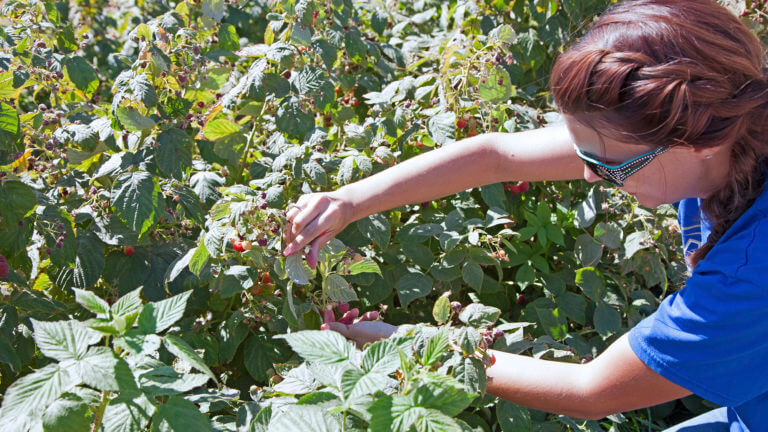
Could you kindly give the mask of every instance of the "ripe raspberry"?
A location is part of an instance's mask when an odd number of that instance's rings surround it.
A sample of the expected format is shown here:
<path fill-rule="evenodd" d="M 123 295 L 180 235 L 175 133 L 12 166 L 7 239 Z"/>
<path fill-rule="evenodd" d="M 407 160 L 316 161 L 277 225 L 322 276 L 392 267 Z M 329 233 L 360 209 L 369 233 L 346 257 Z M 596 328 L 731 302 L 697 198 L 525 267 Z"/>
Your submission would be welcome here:
<path fill-rule="evenodd" d="M 521 294 L 519 294 L 517 298 L 517 304 L 521 306 L 525 306 L 528 302 L 528 300 L 525 295 Z"/>
<path fill-rule="evenodd" d="M 456 126 L 460 129 L 462 129 L 466 127 L 467 126 L 467 122 L 465 120 L 461 119 L 460 119 L 456 121 Z"/>
<path fill-rule="evenodd" d="M 199 108 L 203 108 L 205 107 L 205 103 L 203 101 L 199 101 L 198 100 L 197 105 Z"/>
<path fill-rule="evenodd" d="M 291 77 L 291 71 L 286 71 L 281 75 L 286 79 L 290 79 Z"/>
<path fill-rule="evenodd" d="M 257 244 L 262 247 L 263 247 L 267 246 L 268 242 L 267 239 L 262 238 L 257 240 Z"/>
<path fill-rule="evenodd" d="M 244 252 L 245 250 L 244 246 L 243 246 L 242 242 L 238 241 L 233 243 L 233 249 L 238 252 Z"/>
<path fill-rule="evenodd" d="M 125 246 L 123 249 L 124 255 L 125 255 L 129 257 L 133 255 L 134 253 L 134 247 L 132 246 Z"/>
<path fill-rule="evenodd" d="M 5 279 L 3 278 L 7 278 L 10 272 L 10 268 L 7 262 L 5 257 L 2 255 L 0 255 L 0 278 Z"/>

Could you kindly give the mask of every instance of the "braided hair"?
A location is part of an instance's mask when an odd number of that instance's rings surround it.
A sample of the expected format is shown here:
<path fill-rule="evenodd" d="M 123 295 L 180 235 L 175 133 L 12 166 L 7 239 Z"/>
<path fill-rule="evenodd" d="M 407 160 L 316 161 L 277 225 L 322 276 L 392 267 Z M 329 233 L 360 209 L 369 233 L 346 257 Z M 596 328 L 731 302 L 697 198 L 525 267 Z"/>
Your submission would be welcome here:
<path fill-rule="evenodd" d="M 768 152 L 768 83 L 764 66 L 764 48 L 758 38 L 733 14 L 714 0 L 635 0 L 618 4 L 606 11 L 594 24 L 588 33 L 556 60 L 550 80 L 554 100 L 562 113 L 571 115 L 579 122 L 621 142 L 662 146 L 686 145 L 695 148 L 707 148 L 731 142 L 729 180 L 713 193 L 702 199 L 701 207 L 712 229 L 707 241 L 687 258 L 692 267 L 702 260 L 727 230 L 753 203 L 763 190 Z"/>

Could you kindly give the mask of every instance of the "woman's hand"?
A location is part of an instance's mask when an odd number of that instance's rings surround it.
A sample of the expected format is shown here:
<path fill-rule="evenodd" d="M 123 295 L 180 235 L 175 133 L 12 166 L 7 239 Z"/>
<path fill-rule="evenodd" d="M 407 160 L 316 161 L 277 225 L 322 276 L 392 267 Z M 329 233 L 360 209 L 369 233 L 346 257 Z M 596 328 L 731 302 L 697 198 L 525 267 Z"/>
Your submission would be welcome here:
<path fill-rule="evenodd" d="M 387 338 L 397 330 L 397 326 L 392 325 L 381 321 L 360 321 L 352 324 L 346 324 L 339 322 L 331 322 L 323 327 L 340 333 L 347 338 L 355 342 L 358 347 L 362 349 L 366 343 L 372 343 L 378 340 Z"/>
<path fill-rule="evenodd" d="M 352 220 L 352 204 L 335 193 L 315 193 L 302 195 L 295 204 L 289 206 L 286 216 L 289 224 L 284 233 L 286 245 L 283 254 L 287 256 L 301 250 L 307 245 L 311 243 L 311 248 L 306 257 L 307 264 L 312 268 L 316 268 L 319 250 L 331 239 L 345 228 Z"/>

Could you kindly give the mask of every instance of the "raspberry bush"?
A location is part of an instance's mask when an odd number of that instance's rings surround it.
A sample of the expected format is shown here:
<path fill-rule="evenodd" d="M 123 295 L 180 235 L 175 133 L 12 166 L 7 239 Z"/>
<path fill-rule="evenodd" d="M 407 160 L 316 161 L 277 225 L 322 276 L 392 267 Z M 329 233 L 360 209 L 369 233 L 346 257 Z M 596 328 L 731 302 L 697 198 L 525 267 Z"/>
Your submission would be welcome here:
<path fill-rule="evenodd" d="M 588 361 L 657 306 L 685 277 L 673 207 L 646 210 L 618 192 L 582 182 L 515 183 L 490 185 L 434 201 L 393 209 L 353 223 L 323 249 L 317 269 L 310 269 L 299 254 L 283 258 L 284 208 L 304 193 L 333 190 L 421 153 L 486 132 L 516 132 L 560 121 L 547 93 L 547 74 L 556 55 L 609 1 L 395 1 L 384 4 L 346 0 L 267 0 L 105 1 L 8 0 L 2 6 L 0 49 L 0 316 L 0 425 L 3 431 L 298 430 L 445 431 L 647 430 L 708 409 L 698 398 L 589 422 L 523 408 L 484 394 L 489 348 L 570 362 Z M 393 337 L 359 349 L 326 328 L 329 321 L 382 320 L 403 325 Z M 728 2 L 762 33 L 763 4 Z"/>

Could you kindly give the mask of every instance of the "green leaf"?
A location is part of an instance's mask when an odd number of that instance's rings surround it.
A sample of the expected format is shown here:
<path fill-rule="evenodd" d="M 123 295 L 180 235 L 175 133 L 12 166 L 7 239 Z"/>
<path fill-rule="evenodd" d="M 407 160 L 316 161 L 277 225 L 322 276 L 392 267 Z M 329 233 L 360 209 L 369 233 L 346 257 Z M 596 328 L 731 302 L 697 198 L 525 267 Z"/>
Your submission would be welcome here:
<path fill-rule="evenodd" d="M 145 233 L 153 224 L 162 194 L 159 185 L 150 173 L 142 171 L 138 171 L 131 173 L 124 173 L 117 178 L 112 188 L 112 205 L 116 215 L 133 230 L 141 235 Z"/>
<path fill-rule="evenodd" d="M 133 132 L 146 130 L 152 127 L 156 124 L 155 121 L 141 114 L 135 108 L 119 107 L 116 111 L 117 118 L 126 129 Z"/>
<path fill-rule="evenodd" d="M 209 262 L 210 254 L 206 247 L 204 242 L 200 242 L 191 257 L 188 265 L 191 272 L 196 276 L 200 277 L 205 266 Z"/>
<path fill-rule="evenodd" d="M 466 392 L 461 384 L 451 377 L 432 372 L 428 372 L 422 382 L 411 395 L 413 401 L 413 405 L 416 406 L 436 409 L 450 416 L 456 416 L 467 407 L 477 395 Z"/>
<path fill-rule="evenodd" d="M 571 292 L 567 292 L 557 297 L 557 302 L 558 306 L 565 314 L 569 318 L 574 321 L 583 325 L 586 325 L 586 310 L 587 304 L 585 298 L 579 295 Z"/>
<path fill-rule="evenodd" d="M 385 339 L 376 342 L 369 346 L 364 353 L 361 366 L 366 373 L 374 372 L 383 375 L 388 375 L 396 371 L 400 366 L 400 355 L 396 345 Z"/>
<path fill-rule="evenodd" d="M 136 314 L 140 312 L 142 307 L 142 301 L 140 295 L 142 288 L 140 287 L 124 295 L 113 304 L 110 309 L 113 316 L 118 317 L 125 317 L 132 314 Z"/>
<path fill-rule="evenodd" d="M 123 393 L 111 400 L 105 409 L 102 424 L 105 432 L 135 432 L 145 429 L 155 411 L 155 407 L 147 398 L 143 393 Z"/>
<path fill-rule="evenodd" d="M 179 129 L 174 128 L 163 131 L 157 137 L 157 141 L 159 146 L 156 150 L 156 162 L 159 168 L 166 174 L 173 177 L 178 180 L 182 180 L 184 173 L 192 163 L 192 156 L 191 151 L 192 145 L 192 141 L 186 133 Z"/>
<path fill-rule="evenodd" d="M 432 280 L 430 277 L 419 272 L 415 272 L 413 273 L 409 273 L 401 277 L 397 282 L 395 286 L 402 308 L 405 309 L 413 300 L 427 296 L 432 291 Z"/>
<path fill-rule="evenodd" d="M 387 377 L 376 372 L 368 373 L 355 369 L 347 369 L 342 373 L 341 380 L 341 388 L 344 399 L 349 404 L 363 396 L 371 395 L 376 392 L 384 389 L 387 383 Z"/>
<path fill-rule="evenodd" d="M 196 353 L 192 347 L 179 337 L 170 334 L 165 336 L 164 340 L 164 344 L 168 351 L 190 364 L 195 368 L 209 376 L 215 382 L 217 382 L 216 377 L 200 356 Z"/>
<path fill-rule="evenodd" d="M 226 11 L 226 5 L 224 0 L 203 0 L 202 5 L 202 11 L 204 15 L 218 22 L 222 19 Z"/>
<path fill-rule="evenodd" d="M 216 140 L 232 134 L 241 133 L 241 129 L 239 125 L 229 120 L 221 118 L 217 118 L 207 123 L 203 130 L 205 137 L 210 140 Z"/>
<path fill-rule="evenodd" d="M 483 271 L 479 264 L 472 260 L 467 260 L 462 268 L 462 276 L 463 280 L 473 288 L 478 291 L 481 289 L 484 275 Z"/>
<path fill-rule="evenodd" d="M 487 306 L 477 303 L 472 303 L 463 308 L 463 309 L 459 315 L 459 320 L 472 327 L 486 327 L 494 324 L 499 317 L 501 312 L 498 308 Z"/>
<path fill-rule="evenodd" d="M 301 285 L 309 284 L 310 280 L 314 275 L 312 271 L 304 261 L 301 254 L 294 254 L 285 258 L 285 271 L 293 283 Z"/>
<path fill-rule="evenodd" d="M 606 247 L 610 249 L 616 249 L 621 247 L 621 239 L 622 233 L 621 228 L 612 222 L 607 223 L 603 222 L 599 222 L 594 229 L 594 236 L 596 240 L 600 242 Z"/>
<path fill-rule="evenodd" d="M 448 327 L 440 327 L 440 330 L 428 340 L 421 361 L 424 366 L 430 366 L 439 360 L 443 353 L 447 351 L 449 347 Z"/>
<path fill-rule="evenodd" d="M 16 144 L 20 130 L 20 120 L 17 111 L 11 106 L 5 103 L 0 103 L 0 152 L 5 152 L 9 153 L 17 151 Z"/>
<path fill-rule="evenodd" d="M 139 379 L 142 390 L 149 395 L 156 396 L 168 396 L 191 391 L 194 389 L 205 385 L 210 379 L 206 374 L 186 373 L 182 374 L 175 371 L 172 367 L 163 365 L 142 373 Z"/>
<path fill-rule="evenodd" d="M 360 31 L 355 28 L 352 28 L 346 32 L 344 38 L 346 50 L 349 57 L 357 61 L 364 60 L 367 54 L 367 48 L 364 41 L 362 39 Z"/>
<path fill-rule="evenodd" d="M 78 288 L 87 288 L 92 286 L 97 283 L 104 269 L 105 261 L 104 255 L 105 251 L 104 245 L 94 233 L 80 231 L 77 236 L 77 253 L 75 259 L 75 266 L 73 272 L 73 285 Z"/>
<path fill-rule="evenodd" d="M 458 364 L 453 367 L 453 377 L 464 386 L 465 391 L 472 393 L 485 393 L 487 384 L 486 369 L 481 360 L 473 357 L 460 358 Z"/>
<path fill-rule="evenodd" d="M 83 324 L 75 320 L 67 321 L 39 321 L 31 319 L 33 325 L 35 342 L 43 355 L 61 361 L 73 359 L 82 359 L 86 354 L 90 345 L 98 343 L 103 338 L 101 334 L 84 326 Z"/>
<path fill-rule="evenodd" d="M 376 273 L 382 275 L 381 271 L 377 263 L 370 258 L 366 257 L 359 261 L 353 262 L 348 266 L 347 270 L 349 275 L 355 275 L 363 273 Z"/>
<path fill-rule="evenodd" d="M 84 383 L 96 389 L 104 391 L 136 391 L 137 389 L 132 372 L 126 361 L 117 355 L 110 349 L 106 347 L 91 347 L 83 358 L 73 364 L 74 368 L 82 379 Z"/>
<path fill-rule="evenodd" d="M 2 408 L 0 408 L 0 419 L 10 419 L 16 417 L 20 418 L 36 412 L 38 413 L 48 406 L 62 394 L 79 384 L 77 376 L 58 364 L 50 364 L 42 368 L 24 376 L 13 382 L 4 394 Z"/>
<path fill-rule="evenodd" d="M 92 292 L 75 288 L 73 290 L 75 293 L 75 300 L 84 307 L 95 314 L 104 316 L 105 317 L 109 315 L 110 307 L 108 303 Z"/>
<path fill-rule="evenodd" d="M 340 432 L 342 429 L 339 420 L 329 414 L 327 410 L 321 406 L 311 405 L 297 405 L 288 407 L 284 412 L 275 416 L 269 424 L 269 432 L 293 432 L 302 431 L 325 432 Z"/>
<path fill-rule="evenodd" d="M 73 52 L 79 48 L 76 42 L 73 28 L 71 24 L 60 30 L 56 36 L 56 45 L 63 53 L 68 54 Z"/>
<path fill-rule="evenodd" d="M 341 276 L 335 273 L 331 273 L 323 282 L 323 290 L 330 300 L 338 302 L 349 302 L 358 300 L 356 292 L 352 289 L 350 284 Z"/>
<path fill-rule="evenodd" d="M 441 324 L 447 322 L 450 318 L 451 314 L 450 301 L 447 296 L 443 295 L 438 298 L 433 307 L 432 313 L 433 317 L 437 323 Z"/>
<path fill-rule="evenodd" d="M 283 104 L 278 110 L 276 120 L 277 129 L 292 138 L 303 139 L 305 135 L 315 127 L 314 116 L 310 113 L 302 111 L 298 104 Z"/>
<path fill-rule="evenodd" d="M 42 417 L 43 429 L 46 432 L 79 432 L 88 430 L 91 421 L 88 414 L 88 405 L 78 396 L 71 394 L 66 394 L 49 405 L 45 410 Z"/>
<path fill-rule="evenodd" d="M 532 430 L 532 423 L 530 414 L 527 408 L 521 406 L 504 400 L 501 400 L 497 406 L 497 415 L 502 432 L 528 432 Z"/>
<path fill-rule="evenodd" d="M 480 82 L 478 93 L 480 97 L 491 103 L 498 103 L 505 102 L 516 94 L 515 88 L 512 84 L 512 80 L 506 70 L 501 66 L 496 66 L 487 73 Z"/>
<path fill-rule="evenodd" d="M 236 29 L 232 24 L 227 23 L 223 23 L 220 27 L 218 32 L 219 46 L 221 49 L 234 52 L 240 49 L 240 44 Z"/>
<path fill-rule="evenodd" d="M 452 112 L 444 112 L 431 117 L 428 122 L 428 131 L 431 138 L 439 145 L 447 144 L 455 140 L 455 129 L 456 115 Z"/>
<path fill-rule="evenodd" d="M 596 241 L 588 234 L 582 234 L 576 239 L 575 250 L 577 259 L 580 264 L 585 267 L 597 265 L 600 261 L 602 255 L 603 245 Z"/>
<path fill-rule="evenodd" d="M 178 432 L 207 431 L 211 430 L 211 424 L 207 416 L 199 411 L 195 404 L 177 396 L 170 396 L 166 402 L 158 407 L 152 422 L 152 431 L 163 432 Z"/>
<path fill-rule="evenodd" d="M 618 311 L 604 303 L 600 302 L 596 307 L 593 318 L 595 329 L 602 337 L 607 337 L 621 330 L 621 316 Z"/>
<path fill-rule="evenodd" d="M 191 289 L 168 299 L 162 300 L 158 302 L 146 304 L 139 315 L 138 322 L 139 329 L 146 334 L 159 333 L 163 331 L 169 327 L 183 316 L 187 301 L 192 293 Z"/>
<path fill-rule="evenodd" d="M 595 302 L 600 302 L 605 292 L 605 286 L 602 278 L 595 268 L 591 267 L 587 267 L 576 270 L 575 284 L 581 288 L 585 295 Z"/>
<path fill-rule="evenodd" d="M 306 330 L 289 334 L 276 336 L 276 338 L 281 338 L 285 339 L 294 351 L 303 358 L 308 361 L 323 364 L 332 364 L 341 363 L 353 360 L 352 354 L 356 351 L 352 344 L 348 341 L 340 334 L 336 332 L 312 330 Z"/>
<path fill-rule="evenodd" d="M 275 363 L 286 361 L 288 356 L 287 349 L 282 345 L 278 344 L 265 334 L 252 334 L 245 343 L 244 352 L 244 360 L 245 366 L 251 376 L 258 382 L 265 382 L 272 376 Z"/>
<path fill-rule="evenodd" d="M 79 56 L 67 57 L 65 64 L 65 72 L 69 80 L 75 84 L 75 87 L 90 96 L 92 94 L 97 90 L 99 82 L 98 75 L 91 65 L 83 58 Z"/>

